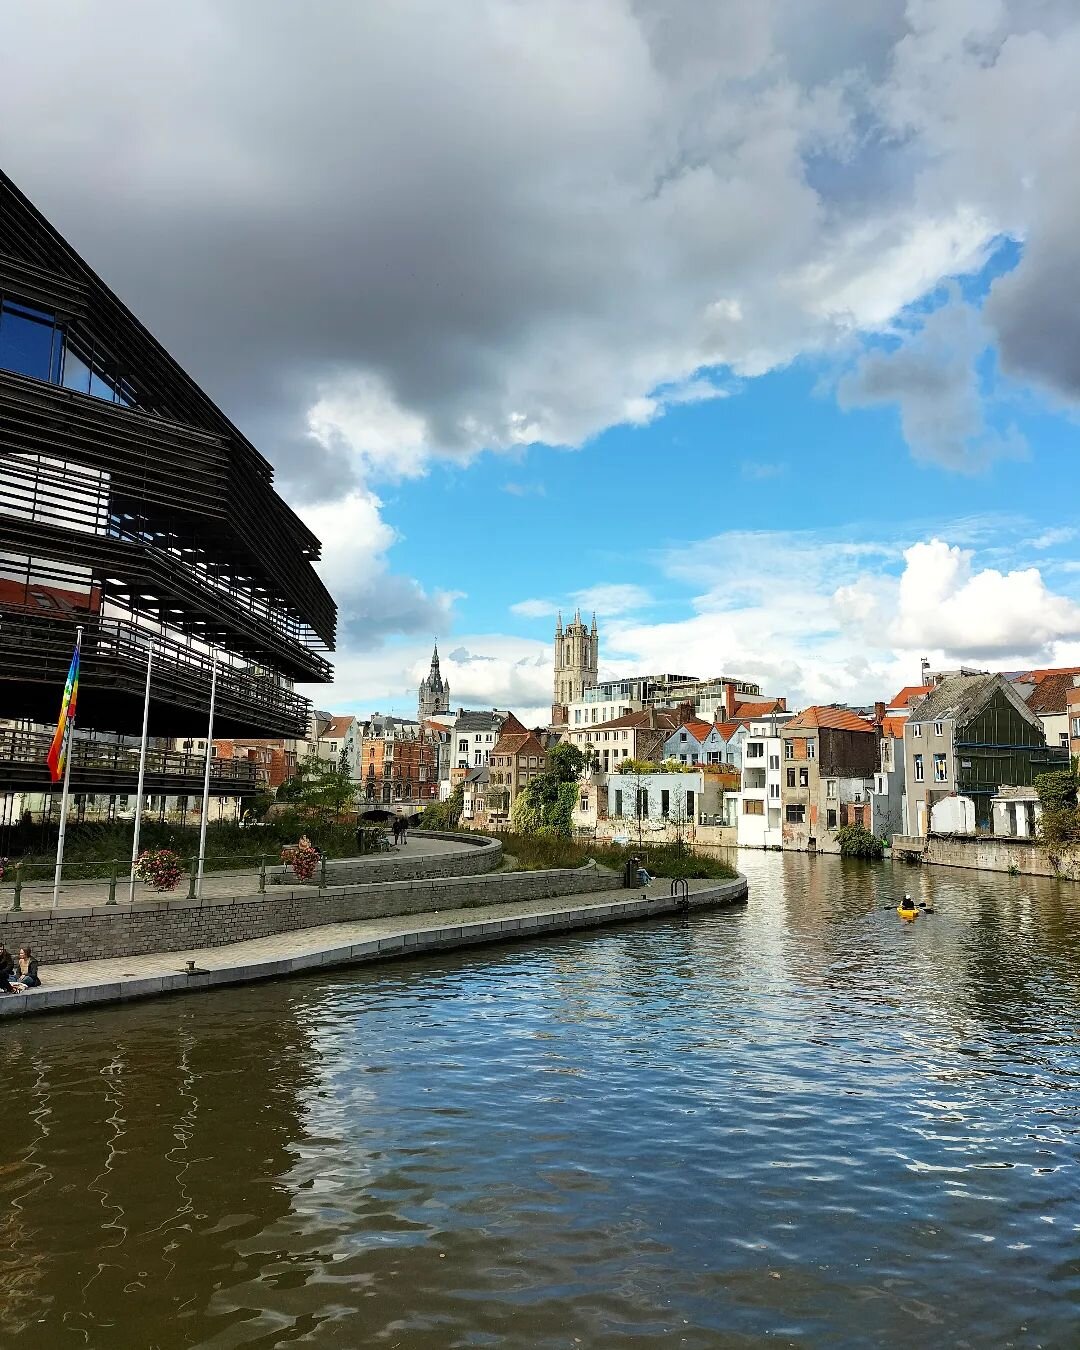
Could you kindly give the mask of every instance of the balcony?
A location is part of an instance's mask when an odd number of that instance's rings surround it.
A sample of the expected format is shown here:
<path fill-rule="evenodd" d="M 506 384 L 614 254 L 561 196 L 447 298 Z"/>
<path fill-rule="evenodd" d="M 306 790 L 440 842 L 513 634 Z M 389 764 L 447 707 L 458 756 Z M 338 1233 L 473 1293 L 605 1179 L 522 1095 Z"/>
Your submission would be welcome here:
<path fill-rule="evenodd" d="M 154 650 L 150 734 L 179 737 L 205 732 L 209 705 L 212 663 L 210 653 L 157 634 L 128 619 L 81 614 L 84 627 L 79 698 L 79 723 L 114 732 L 136 732 L 140 726 L 148 647 Z M 0 615 L 0 689 L 5 715 L 50 725 L 56 717 L 74 642 L 73 620 L 6 612 Z M 215 733 L 220 736 L 273 736 L 304 738 L 310 704 L 274 675 L 220 653 L 217 684 Z"/>
<path fill-rule="evenodd" d="M 71 766 L 71 791 L 76 794 L 89 792 L 132 793 L 138 786 L 139 751 L 137 746 L 77 736 L 73 742 Z M 52 784 L 46 762 L 51 734 L 18 730 L 0 731 L 0 791 L 47 791 Z M 155 749 L 148 749 L 145 786 L 146 794 L 197 794 L 201 793 L 205 764 L 205 753 Z M 253 791 L 265 782 L 266 774 L 257 763 L 245 758 L 211 758 L 210 790 L 212 795 L 237 795 Z"/>

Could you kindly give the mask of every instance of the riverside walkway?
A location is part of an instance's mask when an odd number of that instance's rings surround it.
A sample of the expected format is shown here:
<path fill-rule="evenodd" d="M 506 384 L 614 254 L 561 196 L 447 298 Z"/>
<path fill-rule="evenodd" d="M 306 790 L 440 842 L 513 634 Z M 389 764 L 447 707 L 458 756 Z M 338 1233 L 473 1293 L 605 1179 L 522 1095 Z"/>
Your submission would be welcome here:
<path fill-rule="evenodd" d="M 211 870 L 204 874 L 202 892 L 204 898 L 237 897 L 257 894 L 259 890 L 259 868 L 252 867 L 247 869 Z M 471 844 L 419 835 L 409 837 L 406 843 L 393 847 L 390 853 L 364 855 L 364 858 L 335 860 L 361 863 L 366 859 L 420 859 L 465 852 L 475 847 Z M 110 887 L 108 880 L 72 880 L 61 883 L 57 908 L 84 908 L 106 905 Z M 22 910 L 33 911 L 52 908 L 52 875 L 23 884 L 21 895 Z M 136 882 L 135 901 L 160 900 L 162 895 L 143 883 Z M 125 903 L 128 898 L 129 873 L 123 870 L 117 882 L 115 899 Z M 0 910 L 11 909 L 13 891 L 7 881 L 0 896 Z M 289 889 L 317 891 L 318 886 L 305 887 L 292 879 Z M 277 852 L 267 855 L 269 866 L 279 866 Z M 183 879 L 174 895 L 178 898 L 188 893 Z"/>
<path fill-rule="evenodd" d="M 214 987 L 288 976 L 335 966 L 345 966 L 473 945 L 520 940 L 560 932 L 675 914 L 684 909 L 740 905 L 747 899 L 747 883 L 741 877 L 733 881 L 691 881 L 686 899 L 680 902 L 662 879 L 641 890 L 588 892 L 560 898 L 492 904 L 338 923 L 215 947 L 68 963 L 42 969 L 43 987 L 23 994 L 0 995 L 0 1017 L 80 1009 L 92 1004 L 123 1002 L 175 993 L 196 994 Z"/>

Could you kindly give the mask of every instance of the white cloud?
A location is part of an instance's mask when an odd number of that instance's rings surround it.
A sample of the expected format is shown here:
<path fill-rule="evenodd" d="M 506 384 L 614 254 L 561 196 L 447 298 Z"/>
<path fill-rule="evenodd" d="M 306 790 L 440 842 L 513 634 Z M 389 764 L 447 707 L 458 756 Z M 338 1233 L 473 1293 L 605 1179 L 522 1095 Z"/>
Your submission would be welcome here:
<path fill-rule="evenodd" d="M 1052 660 L 1056 643 L 1080 640 L 1080 605 L 1049 591 L 1036 567 L 1004 573 L 992 568 L 974 570 L 972 553 L 935 538 L 905 550 L 905 569 L 899 581 L 897 609 L 888 631 L 894 644 L 909 651 L 925 647 L 945 651 L 956 658 L 1008 664 L 1044 664 Z"/>
<path fill-rule="evenodd" d="M 609 583 L 596 585 L 575 592 L 572 597 L 576 608 L 580 608 L 586 618 L 594 611 L 600 618 L 620 616 L 649 606 L 654 603 L 652 596 L 643 586 L 627 583 Z"/>
<path fill-rule="evenodd" d="M 398 537 L 396 532 L 381 516 L 381 502 L 372 492 L 357 488 L 340 502 L 307 505 L 300 513 L 322 543 L 322 560 L 315 567 L 339 606 L 338 659 L 350 650 L 378 645 L 391 633 L 437 633 L 450 627 L 453 602 L 460 594 L 444 590 L 429 595 L 416 581 L 390 571 L 388 554 Z"/>
<path fill-rule="evenodd" d="M 536 619 L 555 616 L 559 607 L 553 602 L 546 600 L 533 598 L 511 604 L 510 608 L 511 612 L 522 617 Z"/>

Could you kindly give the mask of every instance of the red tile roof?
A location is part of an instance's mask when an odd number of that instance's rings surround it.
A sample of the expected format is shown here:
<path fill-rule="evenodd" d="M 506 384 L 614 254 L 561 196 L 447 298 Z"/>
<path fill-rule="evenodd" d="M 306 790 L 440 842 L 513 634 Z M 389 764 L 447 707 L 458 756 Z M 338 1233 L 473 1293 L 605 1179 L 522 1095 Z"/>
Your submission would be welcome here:
<path fill-rule="evenodd" d="M 1069 691 L 1073 688 L 1073 673 L 1068 671 L 1042 673 L 1027 701 L 1029 709 L 1039 715 L 1047 715 L 1065 713 Z"/>
<path fill-rule="evenodd" d="M 708 736 L 712 729 L 712 724 L 700 719 L 691 719 L 677 729 L 689 731 L 695 738 L 700 743 Z"/>
<path fill-rule="evenodd" d="M 904 728 L 908 719 L 905 717 L 887 717 L 883 720 L 882 727 L 885 735 L 902 740 L 904 736 Z"/>
<path fill-rule="evenodd" d="M 733 721 L 719 722 L 714 724 L 714 728 L 725 742 L 729 742 L 734 734 L 737 732 L 744 723 L 739 721 L 731 720 Z"/>
<path fill-rule="evenodd" d="M 786 699 L 782 697 L 760 701 L 748 701 L 737 703 L 733 715 L 735 719 L 743 719 L 760 717 L 775 712 L 786 711 Z"/>
<path fill-rule="evenodd" d="M 912 707 L 933 690 L 933 685 L 905 686 L 889 704 L 889 709 L 908 708 Z"/>
<path fill-rule="evenodd" d="M 785 724 L 783 730 L 784 734 L 791 730 L 824 728 L 875 733 L 876 729 L 873 723 L 849 710 L 827 706 L 814 706 L 804 710 L 793 719 Z"/>

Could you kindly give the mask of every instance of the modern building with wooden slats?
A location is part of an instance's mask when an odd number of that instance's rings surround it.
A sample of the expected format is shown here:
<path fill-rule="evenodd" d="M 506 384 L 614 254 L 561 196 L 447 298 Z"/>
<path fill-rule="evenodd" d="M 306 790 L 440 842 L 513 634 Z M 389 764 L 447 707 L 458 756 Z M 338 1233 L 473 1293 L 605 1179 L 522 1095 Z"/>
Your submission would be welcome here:
<path fill-rule="evenodd" d="M 337 608 L 315 572 L 320 543 L 274 491 L 272 467 L 8 179 L 0 172 L 0 721 L 0 791 L 42 789 L 48 781 L 39 735 L 56 717 L 78 623 L 85 627 L 77 725 L 97 743 L 78 744 L 72 763 L 73 791 L 132 788 L 137 759 L 119 747 L 140 731 L 147 647 L 155 649 L 150 735 L 179 741 L 205 735 L 213 652 L 219 664 L 216 730 L 222 737 L 304 737 L 311 708 L 293 683 L 330 681 Z M 150 772 L 162 790 L 192 790 L 202 775 L 202 758 L 162 752 Z M 241 791 L 250 786 L 234 766 L 220 766 L 214 791 Z"/>

